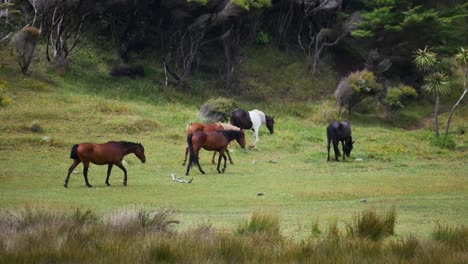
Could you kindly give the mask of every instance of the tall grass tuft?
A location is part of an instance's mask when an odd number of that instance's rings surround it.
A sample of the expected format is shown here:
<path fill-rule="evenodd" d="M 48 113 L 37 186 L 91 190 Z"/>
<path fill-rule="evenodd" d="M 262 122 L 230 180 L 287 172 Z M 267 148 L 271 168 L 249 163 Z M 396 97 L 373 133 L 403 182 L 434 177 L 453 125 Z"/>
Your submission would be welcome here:
<path fill-rule="evenodd" d="M 438 222 L 432 234 L 433 239 L 443 243 L 454 249 L 459 250 L 466 250 L 468 247 L 468 227 L 464 226 L 456 227 L 451 227 L 446 225 L 444 226 L 439 223 Z"/>
<path fill-rule="evenodd" d="M 386 236 L 390 235 L 394 233 L 394 228 L 396 217 L 396 213 L 394 208 L 388 212 L 384 218 L 378 215 L 375 209 L 367 209 L 360 213 L 357 213 L 352 222 L 348 223 L 346 227 L 348 235 L 354 238 L 369 239 L 375 241 L 379 240 Z"/>
<path fill-rule="evenodd" d="M 250 220 L 240 224 L 238 228 L 236 233 L 240 235 L 258 234 L 274 239 L 280 238 L 280 218 L 278 214 L 270 212 L 256 211 L 251 214 Z"/>
<path fill-rule="evenodd" d="M 413 235 L 410 235 L 408 238 L 395 241 L 391 241 L 389 244 L 389 248 L 392 254 L 396 255 L 399 259 L 404 260 L 408 260 L 414 258 L 416 254 L 417 247 L 418 247 L 420 243 L 417 238 Z"/>

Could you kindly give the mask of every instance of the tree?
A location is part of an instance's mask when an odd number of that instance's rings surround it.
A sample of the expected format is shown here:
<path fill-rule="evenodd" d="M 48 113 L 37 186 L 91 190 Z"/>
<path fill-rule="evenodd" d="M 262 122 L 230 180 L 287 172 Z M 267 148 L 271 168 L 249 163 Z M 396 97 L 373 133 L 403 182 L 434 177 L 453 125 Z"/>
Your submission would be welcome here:
<path fill-rule="evenodd" d="M 468 49 L 466 49 L 462 47 L 460 47 L 458 52 L 454 57 L 457 64 L 462 67 L 462 68 L 464 75 L 464 88 L 463 92 L 457 101 L 453 106 L 450 113 L 445 130 L 445 136 L 449 135 L 448 134 L 449 128 L 453 114 L 455 110 L 458 106 L 464 97 L 467 92 L 467 85 L 468 65 Z"/>
<path fill-rule="evenodd" d="M 27 27 L 17 32 L 14 36 L 12 40 L 16 50 L 18 58 L 18 62 L 21 67 L 22 73 L 26 75 L 31 61 L 33 57 L 36 46 L 39 39 L 40 34 L 38 29 L 34 27 Z"/>
<path fill-rule="evenodd" d="M 90 0 L 29 0 L 34 9 L 34 18 L 32 23 L 36 23 L 36 19 L 40 18 L 40 29 L 46 38 L 46 55 L 47 61 L 51 62 L 50 51 L 52 47 L 54 62 L 60 66 L 64 65 L 66 59 L 78 45 L 85 35 L 91 28 L 86 25 L 94 10 L 96 3 Z"/>
<path fill-rule="evenodd" d="M 439 71 L 436 71 L 438 62 L 437 58 L 437 54 L 433 52 L 426 46 L 424 49 L 417 49 L 415 52 L 415 57 L 414 62 L 419 69 L 427 73 L 424 79 L 426 84 L 422 87 L 427 91 L 433 94 L 436 99 L 435 103 L 434 116 L 434 132 L 436 137 L 439 137 L 438 118 L 439 113 L 440 95 L 448 93 L 450 89 L 450 84 L 447 75 Z"/>
<path fill-rule="evenodd" d="M 14 9 L 15 4 L 10 1 L 12 0 L 3 0 L 1 1 L 0 2 L 0 43 L 6 41 L 10 37 L 12 32 L 10 31 L 16 26 L 12 23 L 14 17 L 11 15 L 20 14 L 19 10 Z M 5 30 L 7 31 L 2 31 Z"/>

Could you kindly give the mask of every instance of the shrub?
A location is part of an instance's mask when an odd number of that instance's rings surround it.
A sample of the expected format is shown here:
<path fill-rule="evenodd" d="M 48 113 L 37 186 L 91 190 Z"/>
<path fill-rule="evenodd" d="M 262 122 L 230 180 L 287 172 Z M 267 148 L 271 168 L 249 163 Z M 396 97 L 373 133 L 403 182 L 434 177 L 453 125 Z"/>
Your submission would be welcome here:
<path fill-rule="evenodd" d="M 38 42 L 40 34 L 39 30 L 34 27 L 27 27 L 17 32 L 14 36 L 12 40 L 16 50 L 18 58 L 18 62 L 21 68 L 23 74 L 27 73 L 30 63 L 33 57 L 34 51 Z"/>
<path fill-rule="evenodd" d="M 440 148 L 443 148 L 453 150 L 456 148 L 456 144 L 454 139 L 450 136 L 446 136 L 442 137 L 433 137 L 430 142 L 431 142 L 431 144 Z"/>
<path fill-rule="evenodd" d="M 262 31 L 260 31 L 256 36 L 255 40 L 256 44 L 261 45 L 265 45 L 270 43 L 270 38 L 268 34 Z"/>
<path fill-rule="evenodd" d="M 396 114 L 401 108 L 405 107 L 408 102 L 413 99 L 417 97 L 417 92 L 413 87 L 402 85 L 397 86 L 399 87 L 392 87 L 388 89 L 387 94 L 383 101 L 383 103 L 387 111 L 392 115 Z"/>
<path fill-rule="evenodd" d="M 228 121 L 231 113 L 237 106 L 233 99 L 230 99 L 221 97 L 214 99 L 213 98 L 204 103 L 200 109 L 199 114 L 200 118 L 205 122 L 209 123 L 221 121 L 224 122 Z"/>
<path fill-rule="evenodd" d="M 353 107 L 362 101 L 365 97 L 374 96 L 378 94 L 382 90 L 382 86 L 377 82 L 373 73 L 365 69 L 364 70 L 351 73 L 346 78 L 342 79 L 335 91 L 334 95 L 336 99 L 337 104 L 341 107 L 346 107 L 350 115 Z"/>
<path fill-rule="evenodd" d="M 394 226 L 396 218 L 395 215 L 395 208 L 388 212 L 384 219 L 376 213 L 375 209 L 369 209 L 357 214 L 352 222 L 347 224 L 347 231 L 349 236 L 354 238 L 369 239 L 375 241 L 377 241 L 386 236 L 390 235 L 394 233 Z"/>
<path fill-rule="evenodd" d="M 10 98 L 7 93 L 7 92 L 9 89 L 9 83 L 5 80 L 0 77 L 0 106 L 7 106 L 11 104 L 12 102 L 11 96 Z"/>

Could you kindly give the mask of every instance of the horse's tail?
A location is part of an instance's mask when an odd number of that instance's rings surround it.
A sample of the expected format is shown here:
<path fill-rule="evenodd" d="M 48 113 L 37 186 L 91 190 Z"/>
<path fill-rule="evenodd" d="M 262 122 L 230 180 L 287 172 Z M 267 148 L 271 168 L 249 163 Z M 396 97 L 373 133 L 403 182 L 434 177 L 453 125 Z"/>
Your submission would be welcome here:
<path fill-rule="evenodd" d="M 189 161 L 188 165 L 190 166 L 192 162 L 194 162 L 196 161 L 196 157 L 194 152 L 192 140 L 193 135 L 192 133 L 187 136 L 187 142 L 189 149 L 190 156 L 189 157 Z"/>
<path fill-rule="evenodd" d="M 70 157 L 72 159 L 77 159 L 79 158 L 77 152 L 78 146 L 80 145 L 76 144 L 74 145 L 73 146 L 71 150 Z"/>

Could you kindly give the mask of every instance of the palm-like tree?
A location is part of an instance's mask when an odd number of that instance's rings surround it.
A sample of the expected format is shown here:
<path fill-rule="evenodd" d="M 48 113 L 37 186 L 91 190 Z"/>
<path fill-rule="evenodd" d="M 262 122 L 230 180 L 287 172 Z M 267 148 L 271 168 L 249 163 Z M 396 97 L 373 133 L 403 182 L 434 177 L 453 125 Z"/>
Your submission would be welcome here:
<path fill-rule="evenodd" d="M 415 52 L 415 56 L 414 63 L 419 69 L 423 71 L 428 72 L 428 74 L 425 78 L 425 83 L 424 89 L 433 94 L 436 98 L 434 114 L 434 130 L 436 137 L 439 137 L 438 120 L 439 109 L 440 95 L 448 93 L 450 89 L 450 84 L 446 75 L 440 72 L 434 72 L 433 70 L 435 69 L 438 62 L 436 54 L 430 51 L 430 50 L 427 46 L 423 49 L 417 49 Z"/>
<path fill-rule="evenodd" d="M 425 90 L 433 94 L 436 98 L 434 114 L 434 130 L 436 137 L 439 137 L 438 120 L 439 109 L 440 95 L 447 94 L 450 90 L 450 84 L 447 75 L 440 72 L 434 72 L 425 78 L 426 85 L 424 87 Z"/>
<path fill-rule="evenodd" d="M 445 136 L 447 136 L 452 116 L 456 108 L 462 100 L 467 92 L 467 86 L 468 66 L 468 49 L 466 49 L 462 47 L 460 47 L 458 52 L 455 56 L 454 58 L 457 64 L 461 66 L 463 70 L 464 74 L 464 90 L 462 94 L 458 100 L 454 105 L 451 110 L 447 123 L 447 125 L 445 131 Z"/>

